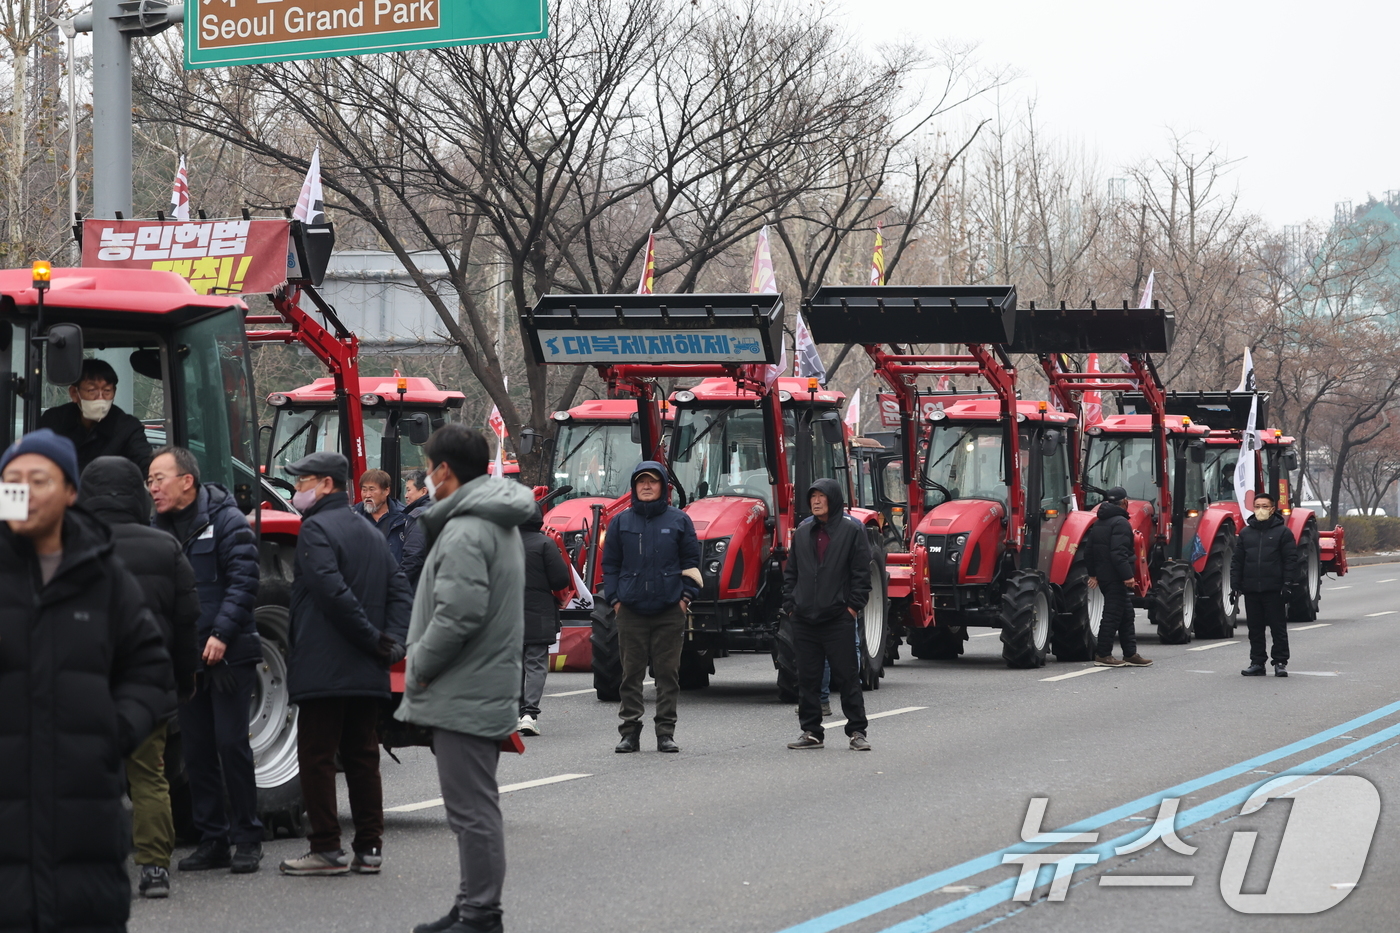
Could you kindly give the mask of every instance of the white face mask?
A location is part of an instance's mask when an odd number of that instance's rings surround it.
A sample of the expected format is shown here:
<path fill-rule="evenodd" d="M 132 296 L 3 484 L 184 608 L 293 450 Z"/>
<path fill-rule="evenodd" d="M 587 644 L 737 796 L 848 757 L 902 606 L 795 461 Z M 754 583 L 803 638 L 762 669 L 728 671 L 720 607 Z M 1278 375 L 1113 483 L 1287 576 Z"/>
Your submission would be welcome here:
<path fill-rule="evenodd" d="M 425 475 L 425 486 L 427 495 L 430 501 L 436 501 L 436 494 L 438 487 L 432 477 L 432 472 L 435 472 L 436 468 Z"/>
<path fill-rule="evenodd" d="M 113 404 L 111 400 L 100 399 L 94 400 L 80 399 L 79 403 L 82 417 L 94 422 L 103 420 L 110 411 Z"/>

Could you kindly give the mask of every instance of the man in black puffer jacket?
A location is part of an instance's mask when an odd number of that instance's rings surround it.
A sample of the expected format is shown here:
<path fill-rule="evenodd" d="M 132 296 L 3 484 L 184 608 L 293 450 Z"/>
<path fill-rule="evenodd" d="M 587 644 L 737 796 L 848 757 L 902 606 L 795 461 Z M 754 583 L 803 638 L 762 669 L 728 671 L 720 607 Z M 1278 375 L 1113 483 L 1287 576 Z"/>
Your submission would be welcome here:
<path fill-rule="evenodd" d="M 347 492 L 349 465 L 343 454 L 322 450 L 284 467 L 297 481 L 293 503 L 304 515 L 297 543 L 291 601 L 291 650 L 288 658 L 290 699 L 299 705 L 298 757 L 303 798 L 311 826 L 308 854 L 281 863 L 280 870 L 288 875 L 379 873 L 382 859 L 383 810 L 377 727 L 380 705 L 392 697 L 389 667 L 403 658 L 413 596 L 381 532 L 350 509 Z M 355 830 L 351 857 L 342 850 L 337 801 L 337 753 L 344 771 Z"/>
<path fill-rule="evenodd" d="M 124 457 L 106 456 L 95 459 L 83 470 L 78 502 L 109 527 L 123 563 L 140 584 L 147 605 L 161 629 L 164 645 L 172 660 L 174 681 L 181 699 L 192 696 L 199 655 L 195 634 L 200 608 L 192 569 L 178 542 L 169 534 L 149 526 L 150 500 L 140 468 Z M 133 811 L 133 830 L 140 895 L 150 898 L 166 897 L 169 892 L 169 866 L 175 840 L 169 787 L 164 766 L 169 720 L 161 722 L 148 739 L 127 758 L 127 774 Z"/>
<path fill-rule="evenodd" d="M 1267 655 L 1265 629 L 1273 631 L 1272 659 L 1277 677 L 1286 677 L 1290 655 L 1285 612 L 1291 589 L 1298 582 L 1299 566 L 1296 543 L 1284 520 L 1276 513 L 1274 500 L 1268 494 L 1255 494 L 1253 505 L 1254 514 L 1239 535 L 1231 566 L 1231 596 L 1235 599 L 1243 592 L 1250 640 L 1250 666 L 1240 672 L 1246 676 L 1264 676 Z"/>
<path fill-rule="evenodd" d="M 1104 604 L 1097 645 L 1095 665 L 1109 667 L 1134 666 L 1144 667 L 1153 664 L 1137 652 L 1131 597 L 1135 574 L 1133 534 L 1126 505 L 1127 493 L 1123 487 L 1115 486 L 1106 491 L 1103 502 L 1097 508 L 1098 519 L 1087 535 L 1085 562 L 1089 577 L 1088 586 L 1101 589 Z M 1112 655 L 1115 634 L 1120 639 L 1124 657 L 1120 660 Z"/>
<path fill-rule="evenodd" d="M 557 638 L 559 633 L 559 608 L 553 592 L 568 587 L 571 582 L 571 574 L 556 542 L 542 531 L 543 519 L 542 511 L 537 502 L 534 518 L 519 527 L 525 558 L 524 629 L 524 647 L 519 732 L 523 735 L 538 736 L 540 705 L 548 669 L 549 647 Z"/>
<path fill-rule="evenodd" d="M 824 666 L 829 662 L 833 684 L 839 687 L 851 750 L 870 750 L 866 737 L 867 722 L 856 655 L 856 620 L 870 597 L 872 552 L 863 526 L 845 514 L 844 497 L 839 483 L 824 477 L 813 482 L 807 493 L 812 516 L 795 530 L 784 576 L 784 611 L 791 617 L 798 672 L 799 699 L 798 712 L 802 736 L 787 747 L 796 749 L 821 748 L 824 744 L 820 694 Z"/>
<path fill-rule="evenodd" d="M 75 503 L 79 481 L 76 453 L 70 441 L 43 429 L 16 441 L 0 458 L 0 480 L 29 485 L 28 518 L 0 522 L 0 765 L 0 930 L 15 933 L 125 931 L 132 891 L 124 864 L 130 848 L 128 821 L 122 802 L 121 760 L 135 750 L 175 706 L 170 660 L 135 579 L 118 558 L 109 529 Z"/>
<path fill-rule="evenodd" d="M 201 609 L 197 630 L 204 676 L 192 698 L 180 706 L 181 737 L 191 792 L 193 821 L 202 838 L 197 850 L 177 863 L 181 872 L 230 867 L 233 873 L 257 872 L 261 861 L 263 828 L 257 813 L 257 786 L 247 725 L 263 649 L 253 616 L 259 585 L 259 552 L 253 531 L 229 490 L 216 483 L 200 484 L 199 463 L 188 449 L 172 446 L 158 450 L 148 470 L 148 485 L 157 512 L 153 525 L 176 536 L 193 568 Z"/>

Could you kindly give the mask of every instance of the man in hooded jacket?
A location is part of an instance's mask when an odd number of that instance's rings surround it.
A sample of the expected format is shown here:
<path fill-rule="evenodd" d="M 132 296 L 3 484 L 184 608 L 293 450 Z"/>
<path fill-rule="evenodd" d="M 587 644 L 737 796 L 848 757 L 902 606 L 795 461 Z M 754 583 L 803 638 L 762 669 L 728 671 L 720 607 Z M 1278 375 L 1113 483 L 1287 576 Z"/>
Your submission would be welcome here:
<path fill-rule="evenodd" d="M 414 927 L 416 933 L 498 933 L 502 928 L 501 896 L 505 877 L 504 833 L 496 777 L 501 741 L 514 733 L 518 723 L 525 580 L 524 554 L 517 528 L 534 516 L 535 502 L 528 486 L 487 475 L 488 446 L 482 433 L 456 423 L 439 428 L 426 443 L 428 496 L 437 502 L 420 517 L 429 549 L 411 611 L 404 695 L 394 717 L 433 729 L 433 745 L 448 822 L 458 842 L 460 883 L 453 907 L 443 918 Z"/>
<path fill-rule="evenodd" d="M 164 645 L 172 660 L 174 681 L 179 697 L 187 699 L 193 694 L 199 657 L 196 627 L 201 612 L 192 568 L 174 536 L 149 526 L 151 502 L 141 470 L 124 456 L 106 456 L 95 459 L 82 472 L 78 503 L 107 525 L 124 565 L 134 575 L 161 630 Z M 139 894 L 150 899 L 169 896 L 169 866 L 175 840 L 170 791 L 165 769 L 169 721 L 162 721 L 142 745 L 125 760 L 132 810 L 135 859 L 139 872 Z"/>
<path fill-rule="evenodd" d="M 815 479 L 808 491 L 808 502 L 812 515 L 795 530 L 784 575 L 784 610 L 791 620 L 798 672 L 800 738 L 788 746 L 795 749 L 816 749 L 824 746 L 820 692 L 824 668 L 829 662 L 833 684 L 839 688 L 850 750 L 863 751 L 871 749 L 866 738 L 867 723 L 856 653 L 856 621 L 870 598 L 872 552 L 864 528 L 846 514 L 841 485 L 831 478 Z"/>
<path fill-rule="evenodd" d="M 28 517 L 0 523 L 0 763 L 0 930 L 16 933 L 125 931 L 132 891 L 125 864 L 131 843 L 123 796 L 121 764 L 175 707 L 170 659 L 136 580 L 117 557 L 113 538 L 106 526 L 75 503 L 80 479 L 72 443 L 44 428 L 14 442 L 0 457 L 0 481 L 29 486 Z"/>
<path fill-rule="evenodd" d="M 622 670 L 618 753 L 638 752 L 645 711 L 642 684 L 650 660 L 657 691 L 655 722 L 658 752 L 680 752 L 674 740 L 679 692 L 679 670 L 688 604 L 700 593 L 700 545 L 691 518 L 680 509 L 669 506 L 670 484 L 665 467 L 657 461 L 642 461 L 631 476 L 632 499 L 630 508 L 617 515 L 608 526 L 603 552 L 604 598 L 616 615 Z"/>
<path fill-rule="evenodd" d="M 1123 487 L 1115 486 L 1106 491 L 1103 502 L 1098 506 L 1096 522 L 1087 535 L 1085 561 L 1089 587 L 1100 588 L 1104 603 L 1094 664 L 1105 667 L 1150 666 L 1152 662 L 1137 653 L 1131 597 L 1135 574 L 1133 534 L 1126 505 L 1127 493 Z M 1124 657 L 1120 660 L 1112 655 L 1115 635 L 1120 639 Z"/>
<path fill-rule="evenodd" d="M 1290 655 L 1285 610 L 1291 589 L 1299 579 L 1298 551 L 1292 532 L 1277 511 L 1272 497 L 1262 493 L 1254 495 L 1252 515 L 1239 535 L 1231 566 L 1232 599 L 1243 593 L 1250 641 L 1250 665 L 1240 672 L 1246 676 L 1265 676 L 1266 646 L 1266 628 L 1272 632 L 1272 660 L 1277 677 L 1286 677 Z"/>
<path fill-rule="evenodd" d="M 525 558 L 525 582 L 524 611 L 525 627 L 519 731 L 523 735 L 539 736 L 540 704 L 548 670 L 549 648 L 559 635 L 559 608 L 553 592 L 564 589 L 571 584 L 571 575 L 558 546 L 553 539 L 543 533 L 543 514 L 537 502 L 534 517 L 520 528 Z"/>

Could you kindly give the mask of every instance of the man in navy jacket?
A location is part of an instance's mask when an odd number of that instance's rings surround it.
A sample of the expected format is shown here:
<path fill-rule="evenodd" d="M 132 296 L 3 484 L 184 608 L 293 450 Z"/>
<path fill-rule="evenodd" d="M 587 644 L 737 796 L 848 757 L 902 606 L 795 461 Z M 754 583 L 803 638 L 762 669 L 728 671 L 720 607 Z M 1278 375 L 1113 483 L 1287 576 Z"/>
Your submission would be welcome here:
<path fill-rule="evenodd" d="M 642 684 L 650 658 L 657 689 L 655 724 L 658 752 L 679 752 L 674 738 L 679 690 L 679 669 L 686 613 L 690 602 L 698 595 L 700 583 L 700 547 L 692 521 L 683 511 L 668 505 L 670 489 L 666 468 L 657 461 L 642 461 L 632 473 L 632 507 L 618 515 L 608 526 L 603 556 L 604 598 L 616 614 L 622 672 L 618 754 L 638 751 L 644 711 Z"/>

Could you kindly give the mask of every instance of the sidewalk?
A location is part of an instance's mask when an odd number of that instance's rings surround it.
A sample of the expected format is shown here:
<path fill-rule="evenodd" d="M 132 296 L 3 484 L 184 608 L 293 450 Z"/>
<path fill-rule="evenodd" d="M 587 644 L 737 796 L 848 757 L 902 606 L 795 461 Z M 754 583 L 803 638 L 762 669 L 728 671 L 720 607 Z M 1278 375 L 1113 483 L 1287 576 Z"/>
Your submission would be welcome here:
<path fill-rule="evenodd" d="M 1396 562 L 1400 562 L 1400 553 L 1392 552 L 1382 552 L 1361 556 L 1354 556 L 1348 555 L 1347 560 L 1348 566 L 1360 566 Z"/>

